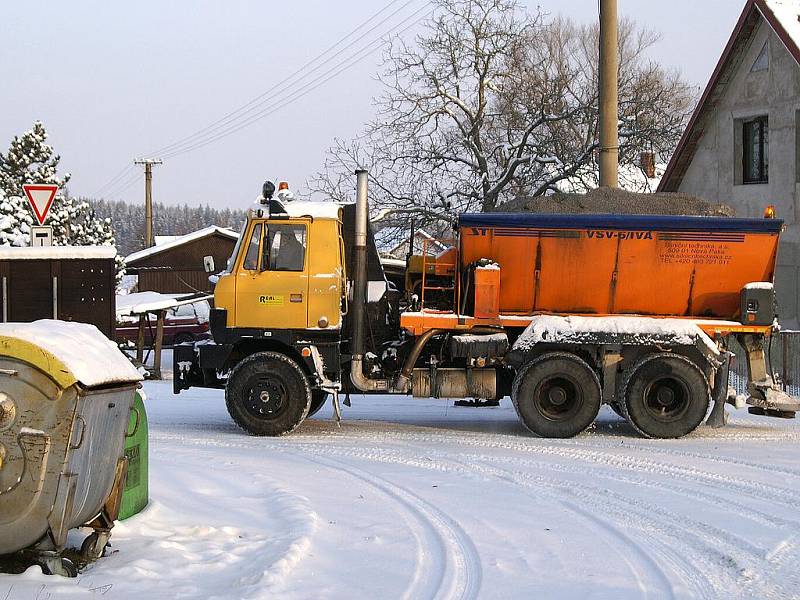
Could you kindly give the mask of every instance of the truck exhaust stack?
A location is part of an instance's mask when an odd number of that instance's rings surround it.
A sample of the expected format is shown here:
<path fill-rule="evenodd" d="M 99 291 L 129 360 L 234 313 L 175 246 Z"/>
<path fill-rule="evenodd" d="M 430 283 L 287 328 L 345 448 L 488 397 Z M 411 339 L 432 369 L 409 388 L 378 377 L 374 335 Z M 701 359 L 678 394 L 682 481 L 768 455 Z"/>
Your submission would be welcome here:
<path fill-rule="evenodd" d="M 352 302 L 351 308 L 353 319 L 352 342 L 352 355 L 350 375 L 351 381 L 356 388 L 364 392 L 385 391 L 389 390 L 389 382 L 384 379 L 368 379 L 363 372 L 363 365 L 365 342 L 364 330 L 365 326 L 365 311 L 367 296 L 367 253 L 368 223 L 368 171 L 363 169 L 356 170 L 357 182 L 354 252 L 354 272 Z"/>

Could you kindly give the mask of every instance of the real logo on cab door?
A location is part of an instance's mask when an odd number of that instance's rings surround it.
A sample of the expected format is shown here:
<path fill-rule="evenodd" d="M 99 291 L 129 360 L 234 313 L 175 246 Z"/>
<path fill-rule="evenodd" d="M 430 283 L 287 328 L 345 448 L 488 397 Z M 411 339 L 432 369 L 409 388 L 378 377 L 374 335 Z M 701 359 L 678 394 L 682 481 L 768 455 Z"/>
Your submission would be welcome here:
<path fill-rule="evenodd" d="M 280 295 L 259 295 L 259 303 L 265 305 L 284 305 L 284 296 Z"/>

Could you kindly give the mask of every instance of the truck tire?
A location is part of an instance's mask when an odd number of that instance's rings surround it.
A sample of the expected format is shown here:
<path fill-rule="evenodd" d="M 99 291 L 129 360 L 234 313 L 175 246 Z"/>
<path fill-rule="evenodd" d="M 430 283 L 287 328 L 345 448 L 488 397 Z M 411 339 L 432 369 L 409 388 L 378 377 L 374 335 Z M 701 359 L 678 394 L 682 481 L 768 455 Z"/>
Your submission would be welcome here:
<path fill-rule="evenodd" d="M 602 397 L 599 378 L 587 363 L 578 357 L 568 353 L 548 353 L 525 365 L 515 377 L 512 390 L 512 400 L 519 418 L 529 430 L 543 437 L 554 438 L 568 438 L 576 436 L 592 424 L 599 413 Z"/>
<path fill-rule="evenodd" d="M 231 373 L 225 389 L 225 398 L 228 411 L 236 424 L 251 435 L 262 436 L 278 436 L 291 432 L 306 418 L 311 403 L 312 395 L 307 377 L 298 364 L 286 355 L 276 352 L 260 352 L 249 356 L 238 363 Z"/>
<path fill-rule="evenodd" d="M 710 401 L 710 392 L 708 380 L 700 368 L 692 361 L 682 356 L 669 353 L 656 353 L 644 357 L 631 369 L 623 385 L 623 411 L 628 421 L 643 437 L 665 439 L 679 438 L 693 431 L 701 424 L 707 413 Z"/>
<path fill-rule="evenodd" d="M 310 417 L 317 413 L 324 405 L 329 396 L 328 392 L 321 390 L 312 390 L 312 398 L 309 409 L 308 414 L 306 418 Z"/>

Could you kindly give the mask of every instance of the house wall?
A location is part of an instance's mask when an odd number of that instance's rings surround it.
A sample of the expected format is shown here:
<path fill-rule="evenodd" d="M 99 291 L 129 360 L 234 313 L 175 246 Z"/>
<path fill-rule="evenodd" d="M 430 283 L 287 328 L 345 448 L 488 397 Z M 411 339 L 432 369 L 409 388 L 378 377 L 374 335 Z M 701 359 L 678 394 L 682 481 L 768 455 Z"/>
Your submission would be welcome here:
<path fill-rule="evenodd" d="M 800 285 L 800 228 L 798 202 L 800 191 L 798 184 L 798 119 L 800 115 L 800 67 L 768 24 L 763 19 L 755 30 L 750 44 L 715 110 L 709 118 L 693 159 L 678 190 L 732 206 L 739 217 L 761 217 L 767 204 L 775 205 L 778 217 L 786 221 L 786 230 L 782 237 L 776 276 L 776 288 L 781 318 L 786 326 L 798 327 Z M 765 184 L 741 184 L 742 149 L 741 144 L 741 120 L 767 114 L 769 121 L 769 182 Z M 751 68 L 766 41 L 769 45 L 770 59 L 769 70 L 751 73 Z"/>

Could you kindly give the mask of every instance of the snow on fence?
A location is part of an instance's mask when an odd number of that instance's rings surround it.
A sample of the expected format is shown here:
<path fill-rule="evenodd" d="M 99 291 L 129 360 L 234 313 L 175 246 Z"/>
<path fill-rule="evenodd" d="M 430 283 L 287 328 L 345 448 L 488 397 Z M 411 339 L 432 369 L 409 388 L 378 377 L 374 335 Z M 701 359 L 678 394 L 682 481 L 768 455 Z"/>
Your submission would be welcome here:
<path fill-rule="evenodd" d="M 800 331 L 786 330 L 771 338 L 767 348 L 768 368 L 775 374 L 786 392 L 793 396 L 800 396 Z M 735 355 L 731 368 L 730 385 L 740 394 L 745 394 L 748 380 L 747 367 L 744 349 L 731 337 L 730 342 L 730 349 Z"/>

